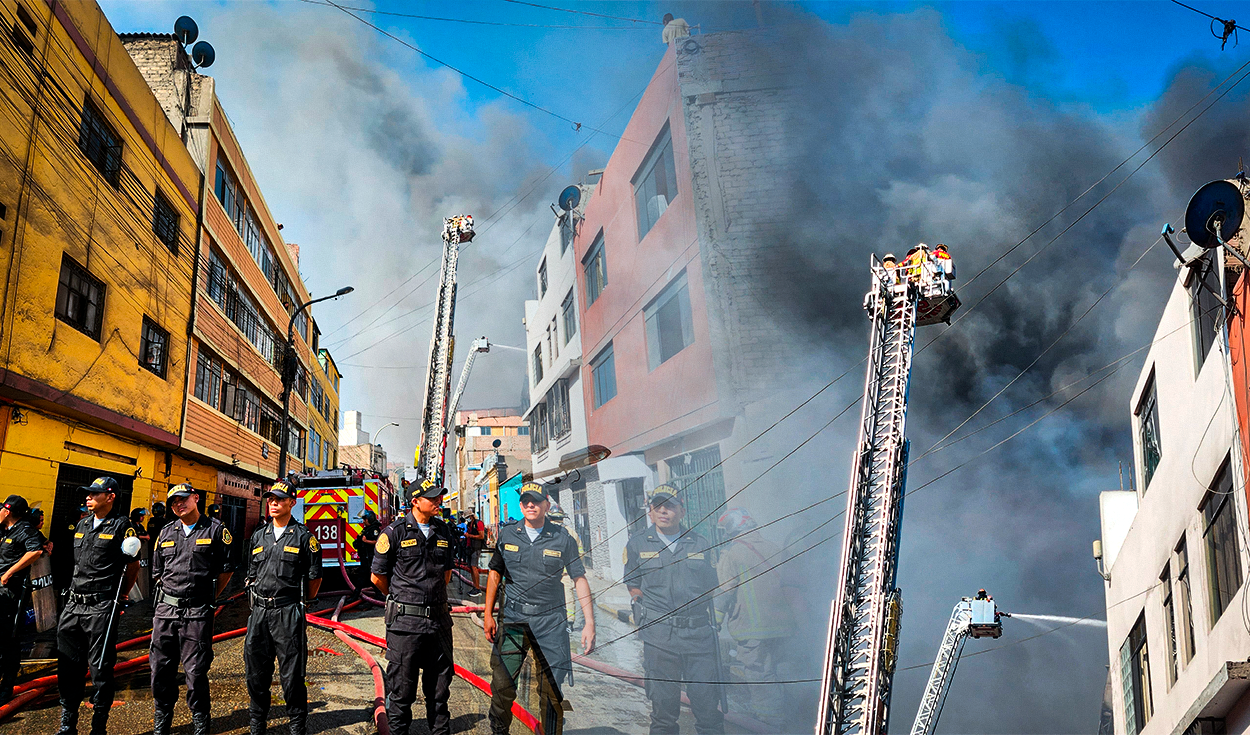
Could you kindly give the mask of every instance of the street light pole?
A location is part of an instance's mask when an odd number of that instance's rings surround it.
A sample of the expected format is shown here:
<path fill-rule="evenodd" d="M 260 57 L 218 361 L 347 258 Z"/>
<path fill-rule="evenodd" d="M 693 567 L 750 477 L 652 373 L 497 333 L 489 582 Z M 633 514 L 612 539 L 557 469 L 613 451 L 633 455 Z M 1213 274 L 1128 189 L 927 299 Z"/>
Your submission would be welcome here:
<path fill-rule="evenodd" d="M 290 393 L 295 374 L 296 357 L 294 353 L 294 322 L 303 311 L 315 303 L 336 298 L 351 293 L 355 288 L 346 285 L 331 295 L 311 300 L 299 306 L 290 316 L 284 350 L 282 377 L 282 410 L 281 425 L 279 434 L 280 446 L 277 475 L 279 480 L 284 480 L 286 474 L 289 439 L 288 433 Z"/>
<path fill-rule="evenodd" d="M 398 427 L 400 424 L 396 422 L 392 422 L 377 430 L 374 434 L 373 440 L 371 447 L 370 461 L 372 464 L 372 446 L 376 446 L 381 447 L 380 442 L 378 442 L 378 437 L 382 432 L 384 430 L 392 426 Z M 384 465 L 381 472 L 385 475 L 386 469 Z"/>

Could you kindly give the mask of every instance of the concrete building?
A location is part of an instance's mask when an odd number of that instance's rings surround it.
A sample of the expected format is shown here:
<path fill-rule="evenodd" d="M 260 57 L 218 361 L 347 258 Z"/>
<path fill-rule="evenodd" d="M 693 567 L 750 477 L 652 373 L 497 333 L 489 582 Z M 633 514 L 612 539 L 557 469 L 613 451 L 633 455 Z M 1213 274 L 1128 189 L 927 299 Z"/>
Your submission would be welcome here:
<path fill-rule="evenodd" d="M 1245 385 L 1238 387 L 1220 336 L 1218 300 L 1199 288 L 1200 277 L 1182 275 L 1174 285 L 1129 405 L 1134 441 L 1136 483 L 1134 490 L 1103 493 L 1100 499 L 1102 535 L 1100 567 L 1105 573 L 1112 718 L 1116 735 L 1250 732 L 1250 628 L 1245 624 L 1247 551 L 1246 483 L 1243 456 L 1244 420 L 1239 430 L 1230 389 L 1244 402 Z M 1212 274 L 1206 279 L 1219 291 L 1219 276 Z"/>
<path fill-rule="evenodd" d="M 388 472 L 387 454 L 380 444 L 375 444 L 370 441 L 370 433 L 362 429 L 362 414 L 357 411 L 347 411 L 343 413 L 344 424 L 339 434 L 338 461 L 340 466 L 367 469 L 385 476 Z"/>
<path fill-rule="evenodd" d="M 766 245 L 786 231 L 790 207 L 784 196 L 799 149 L 787 131 L 795 93 L 782 82 L 786 48 L 770 30 L 699 35 L 672 42 L 589 197 L 573 243 L 580 336 L 580 381 L 586 416 L 586 441 L 610 448 L 612 457 L 581 474 L 586 485 L 585 508 L 575 499 L 572 515 L 589 515 L 584 543 L 594 567 L 619 579 L 622 553 L 629 532 L 645 527 L 645 496 L 657 483 L 672 483 L 684 492 L 688 519 L 709 536 L 727 499 L 726 486 L 743 486 L 743 465 L 759 461 L 760 446 L 724 462 L 772 416 L 779 402 L 766 399 L 796 384 L 795 347 L 772 323 L 756 291 L 766 274 L 783 274 L 792 267 Z M 538 343 L 530 344 L 530 383 L 546 396 L 549 365 L 534 353 Z M 753 509 L 766 520 L 771 508 L 763 503 Z M 542 336 L 546 311 L 530 335 Z M 551 240 L 544 252 L 552 278 Z M 537 453 L 542 434 L 532 435 Z"/>
<path fill-rule="evenodd" d="M 529 427 L 522 419 L 520 410 L 508 408 L 457 410 L 455 424 L 455 455 L 456 485 L 446 498 L 446 505 L 454 511 L 474 508 L 482 519 L 490 523 L 489 509 L 500 509 L 497 490 L 499 484 L 512 476 L 532 473 Z"/>

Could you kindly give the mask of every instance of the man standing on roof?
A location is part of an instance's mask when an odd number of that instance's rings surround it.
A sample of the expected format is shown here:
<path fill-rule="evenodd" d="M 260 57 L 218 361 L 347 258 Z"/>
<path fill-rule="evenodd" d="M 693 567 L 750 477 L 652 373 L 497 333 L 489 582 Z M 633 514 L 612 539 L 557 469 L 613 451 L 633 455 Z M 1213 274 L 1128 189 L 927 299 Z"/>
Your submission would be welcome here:
<path fill-rule="evenodd" d="M 724 733 L 723 713 L 718 707 L 721 692 L 717 683 L 725 677 L 719 662 L 717 637 L 713 622 L 711 593 L 717 586 L 716 571 L 707 539 L 681 525 L 685 515 L 684 503 L 675 488 L 664 484 L 655 489 L 649 499 L 651 527 L 631 537 L 626 546 L 624 582 L 631 596 L 635 619 L 643 644 L 643 665 L 647 680 L 646 693 L 652 704 L 650 735 L 677 735 L 683 681 L 698 733 Z"/>
<path fill-rule="evenodd" d="M 113 477 L 99 477 L 88 487 L 80 488 L 87 493 L 87 515 L 75 526 L 73 556 L 75 565 L 66 604 L 59 618 L 57 636 L 58 664 L 57 679 L 61 708 L 60 735 L 76 734 L 80 704 L 84 695 L 86 674 L 89 668 L 94 689 L 91 733 L 104 735 L 113 699 L 117 629 L 113 602 L 118 594 L 124 599 L 139 574 L 139 560 L 123 553 L 122 541 L 137 534 L 123 510 L 114 508 L 118 484 Z"/>
<path fill-rule="evenodd" d="M 297 497 L 285 482 L 277 482 L 262 495 L 271 521 L 257 528 L 248 544 L 251 549 L 246 582 L 252 605 L 247 627 L 244 658 L 249 697 L 250 735 L 265 735 L 271 700 L 270 692 L 276 655 L 289 722 L 290 735 L 307 735 L 307 688 L 306 684 L 307 644 L 305 601 L 316 597 L 321 584 L 322 558 L 319 543 L 303 524 L 291 518 Z"/>
<path fill-rule="evenodd" d="M 445 489 L 428 481 L 409 485 L 413 498 L 412 511 L 395 520 L 379 534 L 372 566 L 372 582 L 386 598 L 385 620 L 388 664 L 385 672 L 387 717 L 393 734 L 407 733 L 412 721 L 412 707 L 420 677 L 425 704 L 427 723 L 432 735 L 451 735 L 448 701 L 454 671 L 450 608 L 448 604 L 447 588 L 455 561 L 455 540 L 451 528 L 439 515 Z"/>
<path fill-rule="evenodd" d="M 10 495 L 0 507 L 0 600 L 0 640 L 5 644 L 0 649 L 0 705 L 12 699 L 14 686 L 20 666 L 21 650 L 17 637 L 16 620 L 22 610 L 30 566 L 42 555 L 45 538 L 38 528 L 31 525 L 28 519 L 29 511 L 26 500 L 18 495 Z"/>
<path fill-rule="evenodd" d="M 211 707 L 208 673 L 213 657 L 212 642 L 216 599 L 232 577 L 231 533 L 221 522 L 198 512 L 199 491 L 187 483 L 170 487 L 166 501 L 176 519 L 163 528 L 156 541 L 152 574 L 155 585 L 153 630 L 151 641 L 151 684 L 155 705 L 154 735 L 169 735 L 178 692 L 177 667 L 181 660 L 186 680 L 186 700 L 192 714 L 193 735 L 210 735 Z"/>
<path fill-rule="evenodd" d="M 524 521 L 506 523 L 500 527 L 495 552 L 491 558 L 485 597 L 484 630 L 487 640 L 494 644 L 491 653 L 492 691 L 489 719 L 492 734 L 508 733 L 513 718 L 511 709 L 516 697 L 516 681 L 531 645 L 525 634 L 527 628 L 549 667 L 554 684 L 558 686 L 571 676 L 572 668 L 563 574 L 567 572 L 573 583 L 585 620 L 581 636 L 582 654 L 590 652 L 594 648 L 595 630 L 593 602 L 577 543 L 567 530 L 546 518 L 551 502 L 544 487 L 533 482 L 524 484 L 518 497 Z M 540 686 L 540 719 L 548 733 L 554 732 L 563 715 L 560 702 L 549 700 L 547 688 Z M 494 606 L 503 580 L 508 582 L 501 607 L 501 621 L 494 617 Z"/>

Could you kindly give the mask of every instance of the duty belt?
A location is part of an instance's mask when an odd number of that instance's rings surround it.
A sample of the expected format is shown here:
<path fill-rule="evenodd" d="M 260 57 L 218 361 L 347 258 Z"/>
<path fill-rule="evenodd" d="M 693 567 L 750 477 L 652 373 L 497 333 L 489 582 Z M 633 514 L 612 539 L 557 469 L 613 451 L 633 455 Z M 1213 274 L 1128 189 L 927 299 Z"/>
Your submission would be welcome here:
<path fill-rule="evenodd" d="M 264 597 L 252 591 L 251 595 L 252 605 L 268 609 L 272 609 L 300 603 L 300 599 L 293 597 Z"/>
<path fill-rule="evenodd" d="M 387 600 L 387 604 L 393 608 L 399 616 L 414 616 L 428 618 L 433 618 L 434 606 L 428 606 L 409 604 L 400 602 L 392 598 Z"/>
<path fill-rule="evenodd" d="M 662 623 L 667 624 L 675 628 L 690 629 L 705 627 L 710 626 L 710 622 L 706 616 L 686 616 L 670 615 L 656 620 L 657 623 Z"/>
<path fill-rule="evenodd" d="M 542 605 L 514 602 L 506 602 L 504 606 L 504 612 L 507 613 L 531 616 L 555 611 L 561 608 L 550 605 Z"/>
<path fill-rule="evenodd" d="M 93 605 L 108 601 L 111 599 L 106 593 L 81 594 L 69 590 L 68 595 L 68 600 L 73 603 L 85 605 Z"/>
<path fill-rule="evenodd" d="M 165 604 L 177 608 L 187 608 L 208 606 L 212 604 L 212 600 L 206 600 L 198 598 L 182 597 L 178 597 L 159 592 L 156 597 L 156 602 Z"/>

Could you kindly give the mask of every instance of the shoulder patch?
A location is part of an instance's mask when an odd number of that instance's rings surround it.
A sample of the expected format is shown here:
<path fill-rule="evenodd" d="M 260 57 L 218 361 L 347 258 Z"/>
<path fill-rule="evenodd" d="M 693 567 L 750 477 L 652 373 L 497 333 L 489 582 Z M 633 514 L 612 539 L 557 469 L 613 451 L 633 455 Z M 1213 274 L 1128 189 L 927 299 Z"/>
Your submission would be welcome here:
<path fill-rule="evenodd" d="M 222 535 L 222 539 L 224 543 L 228 545 L 232 543 L 232 537 L 228 529 L 223 526 Z"/>
<path fill-rule="evenodd" d="M 125 531 L 124 538 L 129 538 L 134 537 L 137 535 L 135 530 L 132 526 Z"/>
<path fill-rule="evenodd" d="M 391 547 L 389 534 L 381 533 L 376 543 L 376 547 L 375 548 L 377 553 L 384 554 L 388 553 Z"/>
<path fill-rule="evenodd" d="M 321 547 L 315 536 L 309 536 L 309 547 L 310 551 L 316 553 L 320 551 Z"/>

